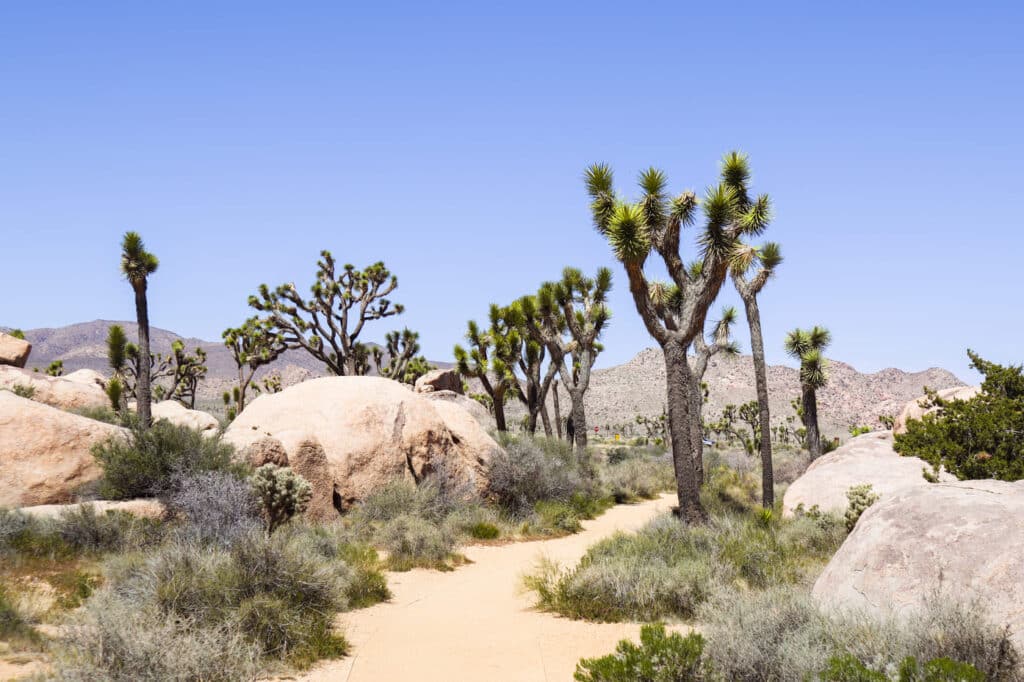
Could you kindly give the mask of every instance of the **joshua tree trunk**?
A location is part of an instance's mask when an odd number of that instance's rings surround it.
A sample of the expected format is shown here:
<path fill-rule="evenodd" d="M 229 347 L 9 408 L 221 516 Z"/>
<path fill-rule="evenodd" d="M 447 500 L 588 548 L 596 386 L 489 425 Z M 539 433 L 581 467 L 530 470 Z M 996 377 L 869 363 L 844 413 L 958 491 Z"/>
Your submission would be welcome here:
<path fill-rule="evenodd" d="M 586 418 L 583 400 L 583 390 L 570 391 L 571 407 L 571 411 L 574 429 L 574 444 L 576 449 L 581 452 L 585 450 L 587 446 L 587 431 Z"/>
<path fill-rule="evenodd" d="M 703 404 L 703 398 L 700 381 L 696 376 L 691 376 L 689 391 L 691 397 L 689 417 L 691 449 L 697 484 L 701 485 L 705 479 L 703 460 L 703 430 L 701 420 Z"/>
<path fill-rule="evenodd" d="M 507 431 L 504 407 L 505 389 L 496 387 L 492 400 L 497 430 L 501 432 Z"/>
<path fill-rule="evenodd" d="M 693 379 L 686 353 L 686 347 L 674 340 L 669 340 L 663 348 L 667 379 L 667 400 L 669 416 L 669 428 L 679 504 L 679 518 L 689 524 L 700 524 L 707 520 L 707 515 L 701 504 L 699 496 L 700 483 L 697 477 L 692 435 L 692 391 Z"/>
<path fill-rule="evenodd" d="M 546 404 L 543 404 L 540 413 L 546 437 L 552 437 L 553 433 L 549 415 Z"/>
<path fill-rule="evenodd" d="M 760 454 L 762 462 L 762 506 L 768 510 L 774 506 L 774 483 L 769 402 L 764 347 L 759 310 L 755 298 L 745 298 L 744 302 L 750 333 L 757 396 L 759 408 L 760 442 Z"/>
<path fill-rule="evenodd" d="M 138 360 L 139 365 L 136 390 L 137 412 L 142 429 L 148 428 L 151 424 L 151 386 L 150 381 L 151 363 L 148 312 L 148 304 L 146 294 L 146 284 L 144 280 L 134 288 L 138 328 L 139 354 Z"/>
<path fill-rule="evenodd" d="M 563 434 L 562 422 L 560 414 L 558 386 L 558 382 L 555 382 L 552 387 L 553 391 L 553 401 L 555 424 L 557 431 L 557 437 L 562 440 Z"/>
<path fill-rule="evenodd" d="M 814 389 L 804 384 L 802 388 L 803 417 L 806 430 L 806 437 L 807 445 L 812 461 L 818 458 L 822 455 L 822 448 L 818 423 L 816 399 L 816 393 Z"/>

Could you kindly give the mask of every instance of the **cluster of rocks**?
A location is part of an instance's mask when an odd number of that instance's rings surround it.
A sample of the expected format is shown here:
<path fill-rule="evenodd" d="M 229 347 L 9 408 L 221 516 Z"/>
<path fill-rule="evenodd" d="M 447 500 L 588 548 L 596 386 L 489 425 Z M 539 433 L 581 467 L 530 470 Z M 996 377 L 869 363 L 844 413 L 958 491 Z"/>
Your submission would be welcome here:
<path fill-rule="evenodd" d="M 791 516 L 798 507 L 842 514 L 847 508 L 846 490 L 855 485 L 871 484 L 880 499 L 863 513 L 853 530 L 813 586 L 813 595 L 826 611 L 849 610 L 885 617 L 900 616 L 921 607 L 926 600 L 935 598 L 982 605 L 994 624 L 1007 627 L 1017 648 L 1024 651 L 1024 481 L 1008 482 L 989 480 L 957 481 L 945 472 L 939 472 L 939 483 L 928 483 L 921 470 L 932 467 L 916 457 L 901 457 L 893 448 L 893 432 L 863 434 L 814 462 L 784 493 L 784 513 Z M 919 399 L 906 404 L 895 424 L 901 433 L 910 419 L 919 419 L 934 408 L 926 408 Z M 945 400 L 966 400 L 977 394 L 979 387 L 961 387 L 938 392 Z"/>

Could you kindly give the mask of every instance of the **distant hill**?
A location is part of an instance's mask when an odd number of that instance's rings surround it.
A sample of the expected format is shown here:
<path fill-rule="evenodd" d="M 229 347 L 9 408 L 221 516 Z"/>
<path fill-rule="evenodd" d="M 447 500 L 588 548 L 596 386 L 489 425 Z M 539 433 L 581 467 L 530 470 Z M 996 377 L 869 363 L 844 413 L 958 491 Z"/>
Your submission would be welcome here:
<path fill-rule="evenodd" d="M 86 368 L 109 374 L 106 353 L 106 339 L 109 327 L 114 324 L 123 325 L 129 340 L 137 339 L 137 323 L 125 321 L 96 320 L 55 328 L 41 328 L 24 330 L 26 338 L 33 346 L 28 366 L 44 369 L 54 360 L 62 359 L 66 372 Z M 197 347 L 207 351 L 208 376 L 200 385 L 199 398 L 206 405 L 219 401 L 221 394 L 237 382 L 237 368 L 228 350 L 222 343 L 181 336 L 171 331 L 152 327 L 150 331 L 152 352 L 167 354 L 175 340 L 181 339 L 190 353 Z M 314 377 L 326 375 L 323 364 L 301 349 L 287 351 L 276 361 L 259 371 L 257 378 L 276 372 L 281 375 L 283 385 L 288 386 Z M 437 366 L 446 367 L 451 364 L 434 362 Z"/>
<path fill-rule="evenodd" d="M 965 383 L 946 370 L 935 368 L 913 373 L 892 368 L 865 374 L 840 361 L 831 360 L 829 385 L 819 393 L 819 411 L 825 435 L 846 437 L 850 425 L 879 426 L 877 419 L 881 414 L 897 414 L 905 403 L 921 395 L 924 385 L 939 390 Z M 665 373 L 661 351 L 649 347 L 622 365 L 594 371 L 587 401 L 589 425 L 604 428 L 634 421 L 636 415 L 659 416 L 665 405 Z M 26 338 L 34 345 L 28 366 L 43 369 L 53 360 L 62 359 L 67 372 L 87 367 L 107 374 L 105 341 L 109 325 L 121 323 L 130 338 L 138 337 L 135 322 L 99 320 L 56 328 L 26 329 Z M 756 398 L 750 356 L 722 357 L 712 358 L 705 379 L 710 392 L 704 415 L 715 418 L 728 403 L 739 405 Z M 237 381 L 237 369 L 228 351 L 221 343 L 183 337 L 165 329 L 151 328 L 153 352 L 169 353 L 172 341 L 181 338 L 189 350 L 200 347 L 208 353 L 208 378 L 200 385 L 200 401 L 209 410 L 219 403 L 220 395 Z M 773 423 L 780 423 L 793 413 L 790 402 L 800 394 L 798 370 L 784 366 L 769 366 L 768 375 Z M 259 374 L 278 372 L 286 386 L 325 374 L 322 364 L 302 350 L 291 350 Z M 518 401 L 508 404 L 509 423 L 523 416 Z M 561 392 L 562 415 L 568 414 L 568 396 Z M 449 367 L 452 363 L 431 361 L 439 367 Z"/>
<path fill-rule="evenodd" d="M 850 425 L 866 425 L 879 429 L 878 415 L 897 414 L 907 402 L 923 394 L 923 386 L 938 389 L 962 385 L 962 381 L 945 369 L 932 368 L 919 372 L 907 372 L 892 368 L 865 374 L 842 362 L 831 360 L 829 367 L 830 379 L 827 387 L 818 393 L 819 415 L 824 435 L 846 437 Z M 661 350 L 648 347 L 625 364 L 594 371 L 586 400 L 587 415 L 590 427 L 599 426 L 602 430 L 633 421 L 637 415 L 657 417 L 665 407 L 665 370 Z M 703 413 L 709 418 L 716 418 L 727 404 L 737 405 L 756 399 L 752 362 L 749 354 L 732 357 L 717 356 L 711 360 L 704 379 L 710 393 Z M 767 367 L 772 424 L 783 423 L 786 417 L 794 414 L 790 401 L 800 396 L 799 373 L 795 368 L 776 365 Z M 560 399 L 563 418 L 568 412 L 568 396 L 562 391 Z M 519 418 L 523 413 L 518 403 L 510 406 L 510 417 Z"/>

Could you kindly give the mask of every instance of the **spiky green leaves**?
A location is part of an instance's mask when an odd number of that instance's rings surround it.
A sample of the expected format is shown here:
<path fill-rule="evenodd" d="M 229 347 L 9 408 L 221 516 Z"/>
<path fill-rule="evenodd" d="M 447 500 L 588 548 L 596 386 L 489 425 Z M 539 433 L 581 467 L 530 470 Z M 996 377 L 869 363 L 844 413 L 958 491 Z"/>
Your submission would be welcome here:
<path fill-rule="evenodd" d="M 770 271 L 775 269 L 782 263 L 783 259 L 781 252 L 781 247 L 776 242 L 768 242 L 759 249 L 758 256 L 763 268 Z"/>
<path fill-rule="evenodd" d="M 107 346 L 108 364 L 116 375 L 124 371 L 127 356 L 125 351 L 128 344 L 127 337 L 123 328 L 119 325 L 111 325 L 108 329 L 108 333 L 106 342 Z"/>
<path fill-rule="evenodd" d="M 614 210 L 615 203 L 612 172 L 608 164 L 600 163 L 588 167 L 584 174 L 584 180 L 588 193 L 591 198 L 591 209 L 596 229 L 603 234 L 607 234 L 608 224 Z"/>
<path fill-rule="evenodd" d="M 825 328 L 817 325 L 809 330 L 797 328 L 787 333 L 784 344 L 787 354 L 801 361 L 801 383 L 815 389 L 823 387 L 827 382 L 827 361 L 823 355 L 824 351 L 831 343 L 831 333 Z"/>
<path fill-rule="evenodd" d="M 607 225 L 606 236 L 618 260 L 626 264 L 642 264 L 651 250 L 651 244 L 647 227 L 646 217 L 642 206 L 638 204 L 618 203 L 615 208 Z"/>
<path fill-rule="evenodd" d="M 156 271 L 159 265 L 158 257 L 146 250 L 143 240 L 137 232 L 129 231 L 124 234 L 122 242 L 121 265 L 121 270 L 133 287 L 138 287 L 144 285 L 148 276 Z"/>

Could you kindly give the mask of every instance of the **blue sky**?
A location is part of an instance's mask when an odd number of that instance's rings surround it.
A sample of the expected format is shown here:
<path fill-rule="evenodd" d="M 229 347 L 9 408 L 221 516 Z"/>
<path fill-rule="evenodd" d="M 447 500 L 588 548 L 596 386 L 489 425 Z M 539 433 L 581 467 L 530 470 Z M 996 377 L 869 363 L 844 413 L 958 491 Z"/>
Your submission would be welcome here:
<path fill-rule="evenodd" d="M 632 192 L 637 171 L 652 164 L 668 171 L 673 191 L 712 184 L 721 154 L 734 147 L 750 153 L 757 189 L 773 195 L 777 217 L 766 237 L 781 243 L 786 261 L 762 297 L 769 361 L 782 362 L 782 335 L 793 326 L 823 323 L 834 332 L 833 356 L 864 370 L 942 366 L 970 379 L 964 349 L 969 346 L 998 361 L 1020 362 L 1024 328 L 1019 279 L 1024 238 L 1021 116 L 1024 10 L 1012 3 L 519 3 L 500 9 L 484 3 L 244 3 L 5 3 L 0 9 L 0 324 L 27 328 L 133 315 L 132 294 L 117 272 L 119 236 L 137 229 L 163 263 L 150 283 L 152 324 L 209 340 L 250 315 L 245 300 L 261 282 L 309 284 L 321 248 L 360 266 L 382 258 L 401 279 L 395 297 L 408 312 L 373 328 L 371 338 L 402 324 L 418 330 L 428 358 L 447 359 L 470 317 L 483 318 L 490 302 L 506 302 L 559 275 L 562 266 L 615 266 L 614 316 L 600 365 L 620 363 L 651 343 L 629 300 L 624 274 L 590 224 L 580 173 L 592 161 L 611 163 L 621 189 Z"/>

